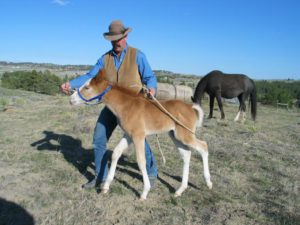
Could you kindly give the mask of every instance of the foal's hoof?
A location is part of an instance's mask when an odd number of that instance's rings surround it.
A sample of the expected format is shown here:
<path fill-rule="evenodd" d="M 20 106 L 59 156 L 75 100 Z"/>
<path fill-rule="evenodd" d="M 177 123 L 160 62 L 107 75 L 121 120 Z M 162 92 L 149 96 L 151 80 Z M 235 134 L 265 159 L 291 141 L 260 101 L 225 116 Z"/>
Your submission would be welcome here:
<path fill-rule="evenodd" d="M 146 198 L 145 197 L 141 197 L 140 196 L 139 201 L 142 202 L 146 201 Z"/>
<path fill-rule="evenodd" d="M 174 195 L 175 198 L 180 197 L 182 193 L 177 193 L 177 191 Z"/>
<path fill-rule="evenodd" d="M 211 181 L 208 181 L 207 184 L 208 188 L 211 190 L 213 185 Z"/>
<path fill-rule="evenodd" d="M 108 194 L 109 189 L 102 189 L 102 193 L 104 194 Z"/>

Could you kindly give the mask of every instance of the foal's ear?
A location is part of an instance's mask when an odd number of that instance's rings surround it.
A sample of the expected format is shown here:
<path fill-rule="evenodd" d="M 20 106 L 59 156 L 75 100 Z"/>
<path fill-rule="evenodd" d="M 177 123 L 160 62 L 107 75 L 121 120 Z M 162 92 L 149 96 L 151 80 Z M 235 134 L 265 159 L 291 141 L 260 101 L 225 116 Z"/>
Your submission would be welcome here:
<path fill-rule="evenodd" d="M 102 69 L 100 69 L 97 75 L 97 79 L 105 79 L 105 75 L 106 73 L 104 68 Z"/>

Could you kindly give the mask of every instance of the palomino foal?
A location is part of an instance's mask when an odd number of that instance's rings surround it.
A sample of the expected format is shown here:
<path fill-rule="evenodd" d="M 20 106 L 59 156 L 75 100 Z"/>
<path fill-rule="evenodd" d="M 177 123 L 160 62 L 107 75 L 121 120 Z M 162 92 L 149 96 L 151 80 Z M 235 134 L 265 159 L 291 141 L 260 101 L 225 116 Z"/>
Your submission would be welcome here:
<path fill-rule="evenodd" d="M 160 101 L 160 104 L 178 120 L 192 131 L 190 131 L 177 123 L 161 110 L 154 101 L 147 99 L 140 95 L 135 94 L 129 90 L 119 86 L 110 84 L 107 80 L 104 79 L 105 71 L 101 70 L 97 76 L 87 82 L 77 91 L 71 95 L 70 101 L 74 106 L 95 100 L 103 102 L 113 113 L 118 119 L 119 124 L 126 134 L 115 148 L 113 152 L 111 165 L 109 171 L 108 176 L 102 188 L 103 193 L 107 193 L 114 176 L 118 160 L 130 143 L 133 142 L 136 152 L 137 162 L 143 177 L 144 188 L 140 198 L 145 200 L 150 189 L 150 182 L 147 174 L 146 167 L 144 144 L 145 137 L 148 135 L 168 132 L 180 153 L 184 163 L 183 167 L 182 184 L 176 192 L 174 196 L 180 196 L 188 185 L 189 166 L 191 153 L 189 147 L 193 148 L 201 154 L 203 162 L 205 180 L 208 187 L 212 188 L 208 163 L 208 147 L 206 142 L 198 140 L 195 135 L 196 127 L 202 125 L 203 117 L 203 112 L 199 105 L 193 104 L 189 104 L 179 100 L 172 100 Z"/>

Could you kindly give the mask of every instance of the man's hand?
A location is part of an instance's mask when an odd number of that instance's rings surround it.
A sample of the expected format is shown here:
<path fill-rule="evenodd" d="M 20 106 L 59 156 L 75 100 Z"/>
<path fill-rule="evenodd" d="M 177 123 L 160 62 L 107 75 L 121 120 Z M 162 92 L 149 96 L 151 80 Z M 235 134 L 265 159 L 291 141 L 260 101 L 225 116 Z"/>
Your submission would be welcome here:
<path fill-rule="evenodd" d="M 155 95 L 156 92 L 154 88 L 149 88 L 149 92 L 152 96 L 156 96 Z"/>
<path fill-rule="evenodd" d="M 150 99 L 154 99 L 152 98 L 154 97 L 156 92 L 154 88 L 149 88 L 147 94 Z"/>
<path fill-rule="evenodd" d="M 71 87 L 69 82 L 67 82 L 63 83 L 60 87 L 60 89 L 63 93 L 68 94 L 70 93 Z"/>

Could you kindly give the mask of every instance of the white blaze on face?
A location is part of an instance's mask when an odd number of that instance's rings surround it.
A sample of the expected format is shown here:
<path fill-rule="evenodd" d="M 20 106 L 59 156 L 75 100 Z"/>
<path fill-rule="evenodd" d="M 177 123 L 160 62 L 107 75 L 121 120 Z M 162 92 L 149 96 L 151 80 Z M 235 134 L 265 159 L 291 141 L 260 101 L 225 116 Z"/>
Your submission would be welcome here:
<path fill-rule="evenodd" d="M 78 92 L 82 90 L 82 88 L 89 84 L 91 80 L 90 78 L 88 81 L 86 81 L 84 85 L 83 85 L 70 96 L 70 104 L 73 105 L 80 105 L 85 103 L 85 101 L 81 99 L 79 95 L 78 96 Z"/>

